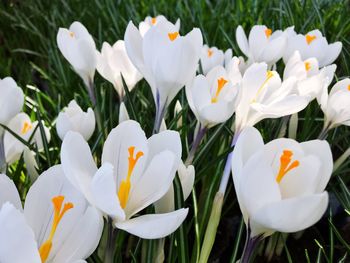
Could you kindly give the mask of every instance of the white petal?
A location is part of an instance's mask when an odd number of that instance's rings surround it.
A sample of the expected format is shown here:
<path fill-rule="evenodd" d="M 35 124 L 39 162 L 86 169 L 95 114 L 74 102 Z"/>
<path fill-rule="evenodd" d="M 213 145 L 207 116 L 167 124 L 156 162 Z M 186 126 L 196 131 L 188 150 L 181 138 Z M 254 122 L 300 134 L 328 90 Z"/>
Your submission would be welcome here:
<path fill-rule="evenodd" d="M 146 239 L 156 239 L 165 237 L 170 234 L 174 232 L 182 223 L 185 219 L 189 210 L 183 208 L 170 213 L 162 214 L 158 214 L 146 215 L 142 216 L 122 222 L 117 222 L 116 225 L 117 228 L 122 229 L 132 234 L 140 237 Z"/>
<path fill-rule="evenodd" d="M 24 101 L 24 95 L 22 89 L 18 87 L 15 81 L 10 77 L 5 78 L 1 80 L 0 78 L 0 95 L 1 93 L 0 102 L 0 123 L 4 125 L 5 125 L 18 113 L 19 113 L 22 108 Z"/>
<path fill-rule="evenodd" d="M 131 181 L 132 184 L 138 180 L 145 168 L 145 165 L 148 154 L 148 150 L 146 137 L 144 132 L 140 126 L 140 124 L 133 120 L 129 120 L 121 123 L 115 128 L 110 132 L 104 144 L 102 156 L 102 163 L 108 162 L 112 164 L 114 168 L 114 177 L 116 180 L 117 185 L 117 189 L 119 189 L 120 182 L 127 177 L 129 164 L 128 158 L 129 154 L 128 148 L 133 146 L 135 147 L 134 156 L 135 158 L 136 153 L 140 151 L 143 152 L 143 156 L 140 157 L 135 166 L 132 172 Z"/>
<path fill-rule="evenodd" d="M 99 169 L 95 175 L 91 183 L 91 192 L 94 199 L 95 205 L 106 214 L 110 216 L 119 220 L 125 220 L 125 215 L 123 209 L 121 208 L 119 200 L 117 194 L 117 188 L 115 180 L 113 174 L 113 166 L 108 163 L 104 163 Z"/>
<path fill-rule="evenodd" d="M 166 130 L 156 134 L 152 135 L 148 140 L 149 153 L 148 158 L 148 164 L 153 158 L 153 157 L 162 152 L 166 150 L 171 151 L 174 155 L 174 161 L 171 172 L 175 174 L 175 172 L 179 166 L 181 161 L 182 149 L 180 136 L 178 132 L 176 131 Z"/>
<path fill-rule="evenodd" d="M 259 151 L 251 157 L 243 168 L 242 173 L 239 179 L 239 192 L 237 192 L 237 196 L 239 196 L 239 203 L 241 208 L 243 207 L 242 211 L 245 217 L 245 221 L 247 224 L 247 216 L 250 217 L 258 211 L 267 204 L 281 200 L 281 195 L 279 187 L 272 170 L 270 164 L 265 161 L 263 151 Z M 244 210 L 246 210 L 247 215 L 244 214 Z"/>
<path fill-rule="evenodd" d="M 9 203 L 5 203 L 0 210 L 0 263 L 21 263 L 25 262 L 38 263 L 42 263 L 38 252 L 37 244 L 35 240 L 33 232 L 27 224 L 23 214 L 13 206 Z"/>
<path fill-rule="evenodd" d="M 252 236 L 260 234 L 263 228 L 272 229 L 276 231 L 289 233 L 303 230 L 315 224 L 323 215 L 328 205 L 328 195 L 326 191 L 320 194 L 311 195 L 288 199 L 269 204 L 263 207 L 251 217 Z"/>
<path fill-rule="evenodd" d="M 24 207 L 24 213 L 28 223 L 33 229 L 39 248 L 49 236 L 52 224 L 54 210 L 53 207 L 52 198 L 59 196 L 64 196 L 64 203 L 71 202 L 74 207 L 67 212 L 62 219 L 59 224 L 53 239 L 53 246 L 50 254 L 50 258 L 55 256 L 55 255 L 79 219 L 87 208 L 87 202 L 82 194 L 73 187 L 64 175 L 60 165 L 57 165 L 50 168 L 39 176 L 36 181 L 29 190 L 26 199 Z"/>
<path fill-rule="evenodd" d="M 22 205 L 19 194 L 16 187 L 14 183 L 8 176 L 4 174 L 0 174 L 0 209 L 3 204 L 7 202 L 11 203 L 14 207 L 22 211 Z"/>
<path fill-rule="evenodd" d="M 53 259 L 51 263 L 70 262 L 74 262 L 74 261 L 87 258 L 94 252 L 98 245 L 102 234 L 103 228 L 103 219 L 100 213 L 94 208 L 88 207 L 84 214 L 75 222 L 74 227 L 66 238 L 59 251 Z"/>
<path fill-rule="evenodd" d="M 236 30 L 236 40 L 239 47 L 242 52 L 248 57 L 250 57 L 251 56 L 248 43 L 248 40 L 244 31 L 242 27 L 243 26 L 238 26 Z"/>
<path fill-rule="evenodd" d="M 306 155 L 307 154 L 311 154 L 316 156 L 321 159 L 320 160 L 321 166 L 319 174 L 319 179 L 317 188 L 317 192 L 319 193 L 323 191 L 328 183 L 330 179 L 333 169 L 333 162 L 332 153 L 328 142 L 324 140 L 313 140 L 311 141 L 304 142 L 300 144 Z"/>
<path fill-rule="evenodd" d="M 81 191 L 91 203 L 93 199 L 91 196 L 90 190 L 90 186 L 92 178 L 96 172 L 97 168 L 92 156 L 91 151 L 89 146 L 82 136 L 78 133 L 74 132 L 68 132 L 64 138 L 61 149 L 61 157 L 62 167 L 65 175 L 74 186 Z"/>
<path fill-rule="evenodd" d="M 236 192 L 238 192 L 240 178 L 243 167 L 251 156 L 255 153 L 263 148 L 264 144 L 262 137 L 257 129 L 253 127 L 247 127 L 240 134 L 235 136 L 239 136 L 232 155 L 232 173 L 233 179 L 235 186 Z"/>
<path fill-rule="evenodd" d="M 325 60 L 324 58 L 321 62 L 320 60 L 320 67 L 326 66 L 329 65 L 335 61 L 339 55 L 341 51 L 342 47 L 342 43 L 340 42 L 336 42 L 329 45 L 328 46 L 326 53 Z"/>
<path fill-rule="evenodd" d="M 153 158 L 146 170 L 140 178 L 136 183 L 131 185 L 131 188 L 128 202 L 125 208 L 125 210 L 127 217 L 130 217 L 161 198 L 167 192 L 171 185 L 174 178 L 175 174 L 172 170 L 173 165 L 174 161 L 174 153 L 167 150 L 160 153 Z"/>

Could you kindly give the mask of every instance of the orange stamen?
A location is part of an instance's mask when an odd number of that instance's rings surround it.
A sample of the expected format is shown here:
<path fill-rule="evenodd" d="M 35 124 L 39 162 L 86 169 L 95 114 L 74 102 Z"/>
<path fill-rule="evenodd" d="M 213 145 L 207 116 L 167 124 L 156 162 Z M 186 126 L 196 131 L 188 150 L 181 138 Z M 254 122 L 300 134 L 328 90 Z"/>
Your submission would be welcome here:
<path fill-rule="evenodd" d="M 156 17 L 152 17 L 151 20 L 151 24 L 154 25 L 155 25 L 157 21 Z"/>
<path fill-rule="evenodd" d="M 350 92 L 350 85 L 348 85 L 347 88 Z"/>
<path fill-rule="evenodd" d="M 56 232 L 57 228 L 59 224 L 66 212 L 74 207 L 74 205 L 73 204 L 69 202 L 64 204 L 63 209 L 62 206 L 63 202 L 65 198 L 64 196 L 57 196 L 52 198 L 52 201 L 54 209 L 54 217 L 52 223 L 51 231 L 47 240 L 40 246 L 39 251 L 42 263 L 45 263 L 49 256 L 52 246 L 52 241 Z"/>
<path fill-rule="evenodd" d="M 75 35 L 75 33 L 71 31 L 69 33 L 70 37 L 72 37 L 72 39 Z"/>
<path fill-rule="evenodd" d="M 310 45 L 312 41 L 314 41 L 316 38 L 316 36 L 312 35 L 308 35 L 308 34 L 305 36 L 307 44 Z"/>
<path fill-rule="evenodd" d="M 272 30 L 268 28 L 266 29 L 265 30 L 265 34 L 268 39 L 271 35 L 272 33 Z"/>
<path fill-rule="evenodd" d="M 207 52 L 209 58 L 210 57 L 213 55 L 213 51 L 210 49 L 209 48 Z"/>
<path fill-rule="evenodd" d="M 27 133 L 32 127 L 32 124 L 26 121 L 25 121 L 21 130 L 21 133 L 22 135 Z"/>
<path fill-rule="evenodd" d="M 171 41 L 173 41 L 179 36 L 179 32 L 171 32 L 173 33 L 168 33 L 168 36 Z"/>
<path fill-rule="evenodd" d="M 305 70 L 308 71 L 311 69 L 311 65 L 310 62 L 306 62 L 304 63 L 305 65 Z"/>
<path fill-rule="evenodd" d="M 142 151 L 137 152 L 135 159 L 134 156 L 135 146 L 132 146 L 128 148 L 129 155 L 128 160 L 129 163 L 128 168 L 128 173 L 126 179 L 121 181 L 118 192 L 118 195 L 121 207 L 124 209 L 126 206 L 129 196 L 129 194 L 131 186 L 131 176 L 137 162 L 144 154 Z"/>
<path fill-rule="evenodd" d="M 221 77 L 221 78 L 217 80 L 217 84 L 218 83 L 215 95 L 211 100 L 211 103 L 216 103 L 218 99 L 218 97 L 223 88 L 228 81 L 228 80 L 225 79 Z"/>
<path fill-rule="evenodd" d="M 293 152 L 289 150 L 284 150 L 283 153 L 280 158 L 280 168 L 277 176 L 276 179 L 277 182 L 280 183 L 284 176 L 290 171 L 295 168 L 299 166 L 299 162 L 300 161 L 296 160 L 291 163 L 291 159 L 293 155 Z"/>
<path fill-rule="evenodd" d="M 260 87 L 257 92 L 254 99 L 252 99 L 251 103 L 255 103 L 257 98 L 264 88 L 264 86 L 265 88 L 267 83 L 274 75 L 272 71 L 267 71 L 267 75 L 265 80 Z"/>

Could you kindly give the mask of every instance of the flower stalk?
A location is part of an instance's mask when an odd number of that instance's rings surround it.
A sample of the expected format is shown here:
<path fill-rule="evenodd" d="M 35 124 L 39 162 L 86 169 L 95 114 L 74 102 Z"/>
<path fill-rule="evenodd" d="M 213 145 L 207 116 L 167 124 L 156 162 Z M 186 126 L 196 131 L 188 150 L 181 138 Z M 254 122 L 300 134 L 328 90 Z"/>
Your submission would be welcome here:
<path fill-rule="evenodd" d="M 106 263 L 112 263 L 114 262 L 114 258 L 115 246 L 117 235 L 117 231 L 113 226 L 113 221 L 109 216 L 108 220 L 107 241 L 107 243 L 105 252 L 104 261 Z"/>

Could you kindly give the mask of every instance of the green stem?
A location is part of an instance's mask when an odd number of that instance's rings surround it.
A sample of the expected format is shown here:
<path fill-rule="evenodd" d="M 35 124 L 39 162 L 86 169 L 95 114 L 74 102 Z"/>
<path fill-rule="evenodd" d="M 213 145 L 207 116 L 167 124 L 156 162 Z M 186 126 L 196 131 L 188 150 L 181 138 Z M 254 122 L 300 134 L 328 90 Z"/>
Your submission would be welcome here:
<path fill-rule="evenodd" d="M 219 191 L 215 196 L 212 208 L 211 213 L 205 234 L 205 235 L 202 247 L 200 254 L 199 262 L 201 263 L 205 263 L 208 261 L 211 250 L 215 240 L 217 228 L 219 224 L 222 208 L 223 204 L 224 194 L 223 193 Z"/>
<path fill-rule="evenodd" d="M 114 263 L 114 258 L 115 246 L 117 235 L 117 231 L 113 226 L 113 220 L 110 218 L 108 218 L 108 231 L 107 244 L 104 259 L 104 263 Z"/>

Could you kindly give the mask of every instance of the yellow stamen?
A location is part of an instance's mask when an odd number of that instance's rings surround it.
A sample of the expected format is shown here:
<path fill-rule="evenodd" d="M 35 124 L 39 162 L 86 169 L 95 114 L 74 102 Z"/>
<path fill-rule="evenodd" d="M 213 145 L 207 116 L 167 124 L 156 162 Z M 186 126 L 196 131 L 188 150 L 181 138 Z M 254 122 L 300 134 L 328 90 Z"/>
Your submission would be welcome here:
<path fill-rule="evenodd" d="M 348 85 L 347 88 L 350 92 L 350 85 Z"/>
<path fill-rule="evenodd" d="M 172 33 L 168 33 L 168 36 L 171 41 L 173 41 L 179 36 L 179 32 L 170 32 Z"/>
<path fill-rule="evenodd" d="M 284 150 L 283 153 L 280 158 L 280 168 L 277 176 L 276 179 L 277 182 L 280 183 L 284 176 L 291 170 L 299 166 L 299 162 L 300 161 L 296 160 L 291 163 L 291 159 L 293 155 L 293 152 L 289 150 Z"/>
<path fill-rule="evenodd" d="M 126 206 L 129 196 L 129 194 L 131 186 L 131 181 L 130 183 L 131 176 L 137 162 L 144 154 L 142 151 L 137 151 L 135 159 L 134 156 L 135 146 L 132 146 L 128 148 L 129 155 L 128 160 L 129 163 L 128 168 L 128 173 L 126 179 L 121 181 L 118 192 L 118 195 L 121 207 L 124 209 Z"/>
<path fill-rule="evenodd" d="M 29 122 L 25 121 L 21 130 L 21 133 L 22 135 L 27 133 L 32 127 L 32 124 Z"/>
<path fill-rule="evenodd" d="M 218 99 L 218 97 L 223 88 L 228 81 L 228 80 L 225 79 L 221 77 L 221 78 L 217 80 L 217 87 L 215 95 L 211 100 L 211 103 L 216 103 Z"/>
<path fill-rule="evenodd" d="M 304 63 L 305 65 L 305 70 L 308 71 L 311 69 L 311 65 L 310 62 L 306 62 Z"/>
<path fill-rule="evenodd" d="M 154 25 L 155 25 L 157 21 L 156 17 L 152 17 L 151 20 L 151 24 Z"/>
<path fill-rule="evenodd" d="M 254 99 L 252 99 L 251 103 L 255 103 L 257 98 L 264 88 L 264 86 L 265 88 L 267 83 L 274 75 L 272 71 L 267 71 L 267 76 L 265 80 L 258 90 Z"/>
<path fill-rule="evenodd" d="M 74 207 L 74 205 L 73 204 L 69 202 L 64 204 L 63 209 L 62 206 L 65 197 L 63 196 L 57 196 L 52 198 L 52 201 L 54 209 L 54 217 L 52 223 L 51 231 L 47 240 L 40 246 L 39 251 L 42 263 L 45 263 L 49 256 L 52 246 L 52 241 L 55 234 L 57 228 L 61 220 L 66 212 Z"/>
<path fill-rule="evenodd" d="M 213 51 L 210 49 L 209 48 L 207 52 L 209 58 L 210 57 L 213 55 Z"/>
<path fill-rule="evenodd" d="M 268 28 L 266 29 L 265 30 L 265 34 L 268 39 L 271 35 L 272 33 L 272 30 Z"/>
<path fill-rule="evenodd" d="M 316 36 L 312 35 L 308 35 L 308 34 L 305 36 L 307 44 L 310 45 L 312 41 L 314 41 L 316 38 Z"/>
<path fill-rule="evenodd" d="M 75 33 L 71 31 L 69 33 L 70 37 L 73 37 L 71 38 L 75 37 Z"/>

